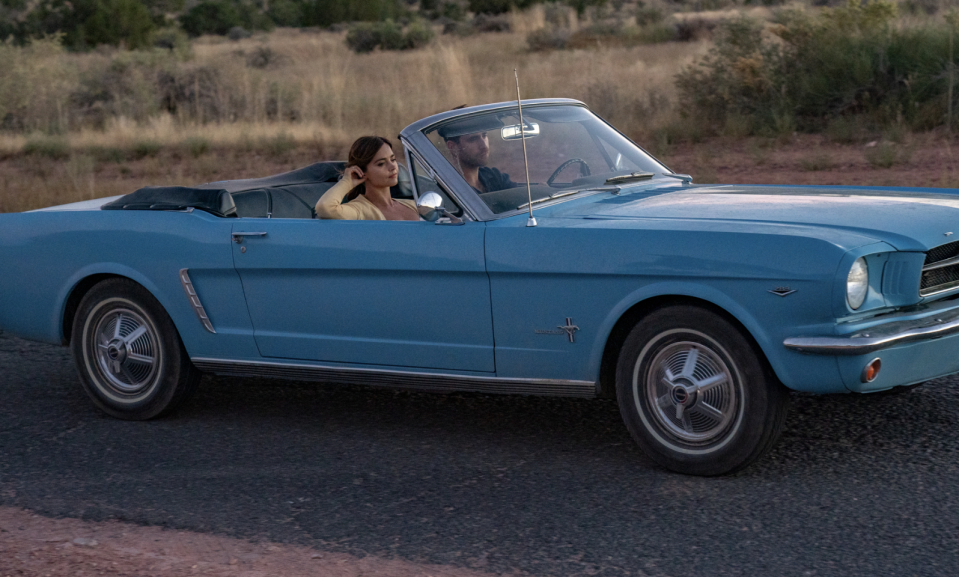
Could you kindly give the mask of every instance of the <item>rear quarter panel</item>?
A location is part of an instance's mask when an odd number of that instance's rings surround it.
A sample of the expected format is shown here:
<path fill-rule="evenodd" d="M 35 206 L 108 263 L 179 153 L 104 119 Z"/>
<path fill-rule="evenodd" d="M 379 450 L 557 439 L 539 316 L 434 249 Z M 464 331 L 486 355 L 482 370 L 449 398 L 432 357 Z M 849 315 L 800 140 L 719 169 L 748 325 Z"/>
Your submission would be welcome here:
<path fill-rule="evenodd" d="M 27 339 L 58 344 L 64 343 L 70 336 L 63 334 L 63 320 L 67 299 L 79 282 L 90 275 L 111 274 L 129 278 L 140 284 L 156 298 L 172 318 L 190 356 L 214 355 L 227 350 L 256 357 L 251 325 L 238 277 L 234 269 L 230 244 L 232 219 L 218 218 L 203 212 L 109 211 L 54 211 L 0 214 L 0 329 Z M 216 336 L 204 330 L 187 300 L 178 275 L 181 268 L 188 268 L 195 287 L 217 331 Z"/>

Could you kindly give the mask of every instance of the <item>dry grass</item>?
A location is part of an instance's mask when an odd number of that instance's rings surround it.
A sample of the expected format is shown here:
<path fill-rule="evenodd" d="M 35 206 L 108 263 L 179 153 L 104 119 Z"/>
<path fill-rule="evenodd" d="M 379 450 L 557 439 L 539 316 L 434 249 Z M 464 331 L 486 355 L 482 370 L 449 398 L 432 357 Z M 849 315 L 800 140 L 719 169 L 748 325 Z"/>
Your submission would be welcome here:
<path fill-rule="evenodd" d="M 354 55 L 345 45 L 342 34 L 285 29 L 235 42 L 220 38 L 204 38 L 193 44 L 194 59 L 183 63 L 171 55 L 131 56 L 127 53 L 68 54 L 48 45 L 25 49 L 4 47 L 7 65 L 0 65 L 23 89 L 9 83 L 0 93 L 0 111 L 22 116 L 19 133 L 0 132 L 0 153 L 15 154 L 32 138 L 30 131 L 60 133 L 73 149 L 95 146 L 125 146 L 147 137 L 168 146 L 201 135 L 215 145 L 235 145 L 273 133 L 285 132 L 298 142 L 341 142 L 366 133 L 393 135 L 416 119 L 466 103 L 476 104 L 516 99 L 512 68 L 520 69 L 524 98 L 569 97 L 584 100 L 613 123 L 631 133 L 650 132 L 670 119 L 674 73 L 708 48 L 703 42 L 536 53 L 527 51 L 526 32 L 544 23 L 541 9 L 516 16 L 513 33 L 489 33 L 463 38 L 444 36 L 427 49 Z M 180 98 L 172 113 L 160 106 L 156 76 L 170 76 Z M 91 82 L 109 93 L 95 104 L 97 115 L 77 107 L 70 91 L 87 96 Z M 249 55 L 268 50 L 271 64 L 264 68 L 250 67 Z M 660 104 L 650 109 L 651 98 Z"/>

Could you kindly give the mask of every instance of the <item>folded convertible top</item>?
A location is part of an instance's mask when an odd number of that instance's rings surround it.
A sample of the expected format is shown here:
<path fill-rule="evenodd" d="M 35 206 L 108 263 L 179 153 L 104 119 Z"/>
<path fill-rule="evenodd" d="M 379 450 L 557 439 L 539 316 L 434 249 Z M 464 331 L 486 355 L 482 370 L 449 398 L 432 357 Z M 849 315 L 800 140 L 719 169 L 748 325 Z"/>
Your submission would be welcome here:
<path fill-rule="evenodd" d="M 236 207 L 230 193 L 224 189 L 206 189 L 174 186 L 142 187 L 141 188 L 101 207 L 104 210 L 181 210 L 192 208 L 205 211 L 220 217 L 236 217 Z"/>

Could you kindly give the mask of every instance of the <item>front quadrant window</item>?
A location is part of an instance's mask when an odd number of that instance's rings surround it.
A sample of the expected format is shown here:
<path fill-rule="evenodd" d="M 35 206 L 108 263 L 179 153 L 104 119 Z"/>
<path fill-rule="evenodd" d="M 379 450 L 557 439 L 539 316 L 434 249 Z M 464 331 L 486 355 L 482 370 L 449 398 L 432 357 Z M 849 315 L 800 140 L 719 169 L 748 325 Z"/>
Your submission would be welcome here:
<path fill-rule="evenodd" d="M 424 133 L 465 181 L 496 214 L 519 210 L 528 202 L 523 151 L 524 132 L 529 164 L 529 179 L 533 200 L 541 199 L 566 191 L 585 190 L 606 185 L 606 179 L 636 172 L 664 173 L 667 169 L 584 107 L 571 105 L 551 105 L 523 107 L 524 126 L 521 131 L 518 109 L 514 108 L 456 118 L 432 127 Z"/>
<path fill-rule="evenodd" d="M 432 191 L 437 194 L 444 200 L 442 206 L 451 214 L 458 217 L 462 216 L 463 212 L 462 208 L 455 202 L 451 199 L 449 195 L 438 182 L 431 177 L 429 172 L 423 166 L 414 156 L 412 163 L 412 174 L 415 179 L 419 198 Z"/>

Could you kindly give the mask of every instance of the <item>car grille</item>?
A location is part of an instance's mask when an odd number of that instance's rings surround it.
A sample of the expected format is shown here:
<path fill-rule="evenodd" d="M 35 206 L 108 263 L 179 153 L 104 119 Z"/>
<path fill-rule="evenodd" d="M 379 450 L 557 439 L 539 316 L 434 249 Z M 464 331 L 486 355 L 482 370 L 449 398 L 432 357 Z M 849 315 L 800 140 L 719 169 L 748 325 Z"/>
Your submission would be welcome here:
<path fill-rule="evenodd" d="M 959 240 L 930 250 L 927 254 L 922 271 L 920 290 L 920 296 L 928 296 L 959 287 Z"/>

